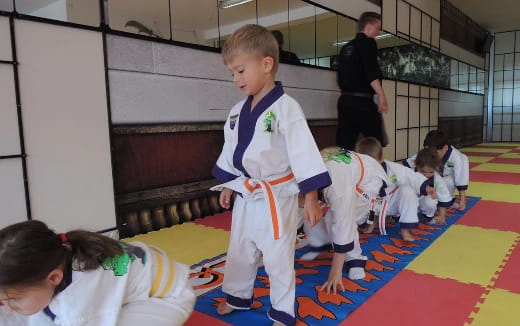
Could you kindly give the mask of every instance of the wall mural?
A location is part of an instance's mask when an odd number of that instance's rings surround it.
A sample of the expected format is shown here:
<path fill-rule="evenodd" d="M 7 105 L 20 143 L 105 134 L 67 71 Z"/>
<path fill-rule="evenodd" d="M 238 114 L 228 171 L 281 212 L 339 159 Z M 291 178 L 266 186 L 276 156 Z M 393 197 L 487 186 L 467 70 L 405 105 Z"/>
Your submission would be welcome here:
<path fill-rule="evenodd" d="M 399 80 L 428 85 L 436 87 L 449 88 L 450 84 L 450 73 L 449 58 L 437 52 L 419 45 L 408 44 L 390 47 L 386 47 L 379 50 L 378 57 L 379 62 L 384 78 Z"/>

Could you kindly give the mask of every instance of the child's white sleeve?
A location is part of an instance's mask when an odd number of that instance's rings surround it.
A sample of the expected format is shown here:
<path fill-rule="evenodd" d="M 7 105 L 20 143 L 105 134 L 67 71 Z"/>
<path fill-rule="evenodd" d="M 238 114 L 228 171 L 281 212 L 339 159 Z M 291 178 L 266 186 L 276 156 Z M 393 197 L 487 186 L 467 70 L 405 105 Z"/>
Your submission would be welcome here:
<path fill-rule="evenodd" d="M 442 177 L 436 173 L 435 178 L 435 188 L 439 207 L 450 207 L 452 204 L 453 195 L 451 194 L 450 193 L 448 188 L 445 182 L 443 177 Z"/>
<path fill-rule="evenodd" d="M 409 168 L 415 169 L 415 162 L 417 154 L 412 155 L 414 156 L 408 158 L 403 161 L 403 165 Z"/>
<path fill-rule="evenodd" d="M 456 188 L 460 191 L 463 190 L 467 190 L 469 182 L 469 161 L 466 155 L 462 153 L 457 151 L 456 156 L 455 154 L 453 158 L 454 170 L 454 180 Z"/>

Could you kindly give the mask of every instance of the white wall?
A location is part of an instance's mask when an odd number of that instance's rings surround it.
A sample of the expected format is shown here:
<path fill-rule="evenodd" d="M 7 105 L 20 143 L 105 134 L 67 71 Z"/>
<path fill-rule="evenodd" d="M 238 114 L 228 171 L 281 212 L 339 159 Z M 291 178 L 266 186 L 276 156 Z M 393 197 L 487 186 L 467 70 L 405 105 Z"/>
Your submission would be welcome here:
<path fill-rule="evenodd" d="M 98 230 L 116 226 L 110 155 L 107 102 L 101 33 L 22 20 L 16 20 L 15 24 L 21 95 L 22 114 L 27 157 L 27 166 L 32 217 L 44 221 L 57 230 L 65 230 L 77 227 Z"/>
<path fill-rule="evenodd" d="M 217 53 L 111 35 L 109 35 L 107 48 L 108 54 L 112 119 L 113 123 L 152 123 L 224 121 L 231 107 L 245 97 L 232 83 L 230 74 L 222 63 L 221 55 Z M 336 84 L 336 72 L 300 66 L 280 64 L 276 79 L 282 82 L 287 93 L 295 98 L 301 105 L 308 119 L 333 119 L 337 116 L 336 107 L 339 91 Z"/>
<path fill-rule="evenodd" d="M 468 51 L 448 41 L 441 39 L 440 42 L 440 47 L 441 53 L 445 54 L 449 56 L 464 62 L 468 63 L 481 69 L 486 69 L 485 64 L 485 57 L 482 57 Z"/>
<path fill-rule="evenodd" d="M 368 11 L 372 11 L 380 13 L 382 8 L 366 0 L 351 0 L 347 1 L 343 0 L 313 0 L 314 3 L 319 4 L 323 6 L 357 19 L 363 12 Z"/>

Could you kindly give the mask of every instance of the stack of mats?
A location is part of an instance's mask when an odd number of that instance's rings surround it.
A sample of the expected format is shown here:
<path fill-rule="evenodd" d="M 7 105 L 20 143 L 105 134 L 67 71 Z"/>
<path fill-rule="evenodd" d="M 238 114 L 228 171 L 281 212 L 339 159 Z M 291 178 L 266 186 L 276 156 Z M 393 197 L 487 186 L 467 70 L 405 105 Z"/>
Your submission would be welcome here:
<path fill-rule="evenodd" d="M 471 161 L 469 196 L 468 208 L 462 213 L 449 210 L 448 227 L 422 225 L 415 235 L 417 239 L 413 245 L 399 240 L 398 227 L 387 225 L 388 236 L 364 235 L 362 247 L 369 258 L 366 279 L 354 282 L 344 278 L 346 291 L 334 296 L 317 291 L 316 286 L 325 281 L 330 265 L 330 253 L 323 254 L 314 262 L 296 261 L 297 287 L 296 311 L 299 325 L 520 325 L 520 320 L 514 308 L 520 306 L 520 250 L 517 246 L 520 239 L 520 143 L 488 143 L 463 149 Z M 192 282 L 199 296 L 195 311 L 187 325 L 271 325 L 264 312 L 269 308 L 268 290 L 269 284 L 264 270 L 260 268 L 255 288 L 253 310 L 219 317 L 215 312 L 215 305 L 225 299 L 220 287 L 229 237 L 230 213 L 224 213 L 130 239 L 160 246 L 181 262 L 192 265 Z M 300 239 L 297 257 L 305 252 L 305 239 Z"/>

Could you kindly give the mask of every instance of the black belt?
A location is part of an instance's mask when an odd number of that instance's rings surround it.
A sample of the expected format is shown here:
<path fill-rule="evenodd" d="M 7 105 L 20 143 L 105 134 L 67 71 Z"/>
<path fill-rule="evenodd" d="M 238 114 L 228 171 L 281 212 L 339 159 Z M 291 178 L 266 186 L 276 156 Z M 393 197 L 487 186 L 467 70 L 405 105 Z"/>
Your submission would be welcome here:
<path fill-rule="evenodd" d="M 342 91 L 341 95 L 347 95 L 351 96 L 360 97 L 370 98 L 372 99 L 374 95 L 369 93 L 355 92 Z"/>

